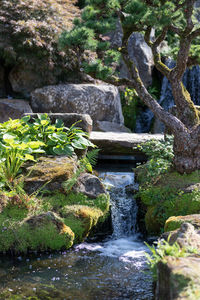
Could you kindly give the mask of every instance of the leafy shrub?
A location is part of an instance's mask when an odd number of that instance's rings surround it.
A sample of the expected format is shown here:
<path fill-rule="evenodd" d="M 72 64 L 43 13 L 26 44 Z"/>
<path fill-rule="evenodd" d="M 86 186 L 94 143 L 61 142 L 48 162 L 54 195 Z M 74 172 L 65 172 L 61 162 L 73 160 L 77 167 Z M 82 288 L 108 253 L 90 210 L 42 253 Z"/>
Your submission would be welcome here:
<path fill-rule="evenodd" d="M 136 123 L 137 112 L 138 108 L 138 101 L 139 99 L 135 90 L 127 88 L 124 92 L 121 93 L 121 98 L 122 108 L 124 119 L 124 125 L 133 131 L 135 127 Z"/>
<path fill-rule="evenodd" d="M 138 148 L 144 152 L 148 157 L 149 158 L 146 164 L 138 167 L 143 170 L 142 171 L 142 183 L 147 185 L 156 182 L 160 175 L 168 171 L 172 165 L 173 157 L 174 157 L 173 150 L 173 137 L 171 136 L 166 136 L 165 140 L 158 141 L 156 140 L 152 140 L 143 144 L 138 146 Z"/>
<path fill-rule="evenodd" d="M 9 137 L 13 142 L 12 147 L 14 147 L 14 144 L 21 148 L 27 145 L 29 149 L 32 148 L 32 153 L 41 153 L 41 150 L 37 150 L 33 151 L 33 148 L 39 145 L 43 151 L 47 154 L 56 155 L 67 155 L 71 156 L 74 152 L 74 149 L 86 149 L 88 146 L 93 147 L 95 146 L 88 139 L 88 134 L 78 127 L 75 126 L 78 122 L 74 124 L 69 128 L 65 127 L 61 120 L 56 120 L 55 124 L 51 124 L 51 121 L 47 114 L 38 114 L 38 117 L 33 119 L 33 123 L 28 121 L 30 121 L 30 116 L 23 117 L 21 120 L 11 120 L 0 125 L 0 140 L 2 144 L 6 144 L 7 140 L 3 137 Z"/>
<path fill-rule="evenodd" d="M 24 65 L 26 69 L 31 68 L 37 73 L 38 72 L 43 75 L 42 80 L 48 84 L 52 83 L 53 75 L 58 76 L 60 75 L 61 71 L 65 72 L 67 66 L 69 71 L 76 63 L 76 57 L 71 55 L 68 49 L 66 49 L 66 54 L 60 51 L 57 43 L 58 37 L 61 31 L 71 28 L 74 17 L 79 15 L 78 7 L 75 6 L 76 0 L 70 0 L 1 0 L 0 11 L 0 36 L 4 37 L 0 39 L 0 58 L 4 66 Z"/>

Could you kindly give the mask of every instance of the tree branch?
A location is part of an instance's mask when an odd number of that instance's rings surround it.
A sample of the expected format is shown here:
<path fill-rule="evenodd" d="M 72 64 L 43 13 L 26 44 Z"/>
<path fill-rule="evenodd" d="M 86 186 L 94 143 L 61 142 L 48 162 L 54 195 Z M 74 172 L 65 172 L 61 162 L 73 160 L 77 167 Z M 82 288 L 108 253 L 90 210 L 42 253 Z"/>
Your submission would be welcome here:
<path fill-rule="evenodd" d="M 191 33 L 188 37 L 191 41 L 198 37 L 199 35 L 200 37 L 200 28 L 197 29 Z"/>
<path fill-rule="evenodd" d="M 171 25 L 167 28 L 170 28 L 168 29 L 179 35 L 179 37 L 182 33 L 182 30 L 179 28 L 173 25 Z"/>
<path fill-rule="evenodd" d="M 180 132 L 187 132 L 187 128 L 185 126 L 181 121 L 171 114 L 163 109 L 160 105 L 149 93 L 142 82 L 137 69 L 135 65 L 133 71 L 133 76 L 135 83 L 135 88 L 139 96 L 147 106 L 151 109 L 158 119 L 162 122 L 169 128 L 170 128 L 173 134 L 177 134 Z"/>

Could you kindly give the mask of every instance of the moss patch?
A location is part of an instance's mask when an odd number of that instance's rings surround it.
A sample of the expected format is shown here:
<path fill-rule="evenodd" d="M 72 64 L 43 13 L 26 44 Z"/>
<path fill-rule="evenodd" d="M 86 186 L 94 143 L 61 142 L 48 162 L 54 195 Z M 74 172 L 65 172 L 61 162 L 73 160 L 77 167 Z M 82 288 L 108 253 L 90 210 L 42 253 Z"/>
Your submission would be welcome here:
<path fill-rule="evenodd" d="M 153 185 L 149 186 L 142 186 L 139 193 L 141 200 L 146 206 L 147 212 L 145 218 L 145 222 L 147 230 L 150 234 L 159 234 L 163 231 L 165 222 L 169 217 L 174 216 L 183 216 L 191 214 L 196 214 L 200 213 L 200 190 L 198 189 L 196 184 L 200 182 L 200 171 L 196 171 L 191 174 L 187 174 L 181 175 L 175 172 L 168 173 L 161 176 L 160 180 Z"/>
<path fill-rule="evenodd" d="M 92 207 L 81 205 L 74 205 L 72 206 L 66 206 L 62 208 L 60 212 L 62 216 L 64 219 L 65 224 L 71 228 L 75 234 L 75 240 L 76 242 L 80 242 L 84 240 L 89 234 L 91 230 L 98 222 L 101 216 L 102 217 L 103 217 L 103 213 L 100 209 Z"/>
<path fill-rule="evenodd" d="M 181 224 L 185 222 L 191 223 L 195 228 L 199 230 L 200 228 L 200 214 L 193 214 L 195 215 L 179 216 L 173 216 L 166 220 L 164 230 L 166 232 L 175 230 L 179 228 L 180 228 Z"/>
<path fill-rule="evenodd" d="M 94 226 L 103 221 L 107 217 L 109 209 L 109 194 L 104 194 L 100 195 L 95 199 L 90 199 L 86 196 L 80 193 L 72 193 L 65 195 L 57 191 L 49 196 L 34 200 L 30 206 L 26 208 L 14 205 L 7 200 L 7 206 L 5 206 L 0 214 L 0 252 L 12 251 L 13 253 L 40 250 L 38 251 L 52 250 L 67 249 L 75 243 L 81 242 L 87 237 Z"/>
<path fill-rule="evenodd" d="M 51 249 L 52 250 L 66 249 L 72 246 L 74 238 L 74 234 L 71 229 L 64 224 L 64 222 L 59 221 L 60 226 L 53 221 L 49 219 L 44 216 L 41 222 L 34 225 L 29 222 L 30 218 L 27 218 L 22 221 L 17 219 L 8 217 L 6 210 L 5 212 L 0 215 L 0 252 L 10 251 L 15 252 L 26 252 L 29 250 L 37 250 L 42 251 Z M 32 219 L 37 218 L 33 216 Z"/>

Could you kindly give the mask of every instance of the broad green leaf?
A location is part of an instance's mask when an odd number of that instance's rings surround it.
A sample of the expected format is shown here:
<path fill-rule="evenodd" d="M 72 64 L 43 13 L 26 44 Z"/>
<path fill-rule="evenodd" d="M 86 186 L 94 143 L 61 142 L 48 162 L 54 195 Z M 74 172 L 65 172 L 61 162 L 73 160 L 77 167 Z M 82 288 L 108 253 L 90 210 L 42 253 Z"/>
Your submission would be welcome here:
<path fill-rule="evenodd" d="M 40 141 L 32 141 L 28 143 L 29 147 L 33 148 L 31 149 L 36 149 L 40 147 L 41 146 L 45 146 L 45 143 Z"/>
<path fill-rule="evenodd" d="M 47 120 L 41 120 L 41 125 L 43 125 L 44 126 L 49 124 L 49 121 Z"/>
<path fill-rule="evenodd" d="M 60 119 L 56 119 L 55 125 L 57 129 L 58 128 L 64 127 L 64 124 L 62 120 Z"/>
<path fill-rule="evenodd" d="M 64 147 L 58 146 L 53 148 L 53 152 L 58 155 L 67 155 L 71 156 L 74 152 L 73 147 L 72 147 L 69 145 L 65 145 Z"/>
<path fill-rule="evenodd" d="M 34 156 L 33 156 L 29 154 L 25 154 L 25 160 L 28 160 L 35 161 Z"/>
<path fill-rule="evenodd" d="M 3 135 L 4 142 L 5 141 L 13 140 L 17 137 L 16 136 L 12 134 L 7 133 Z"/>
<path fill-rule="evenodd" d="M 83 145 L 79 140 L 80 139 L 76 140 L 73 140 L 73 142 L 71 142 L 71 144 L 74 148 L 79 149 L 86 149 L 87 146 Z"/>
<path fill-rule="evenodd" d="M 25 116 L 21 118 L 21 122 L 22 121 L 26 123 L 30 120 L 30 115 L 26 116 Z"/>

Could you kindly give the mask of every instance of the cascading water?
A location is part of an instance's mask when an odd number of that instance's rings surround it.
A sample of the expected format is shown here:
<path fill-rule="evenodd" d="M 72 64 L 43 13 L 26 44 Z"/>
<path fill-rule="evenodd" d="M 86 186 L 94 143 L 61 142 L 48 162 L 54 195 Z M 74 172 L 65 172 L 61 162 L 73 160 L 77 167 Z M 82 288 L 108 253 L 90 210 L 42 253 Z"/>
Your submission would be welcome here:
<path fill-rule="evenodd" d="M 200 105 L 200 66 L 194 66 L 193 68 L 187 69 L 183 77 L 183 83 L 189 92 L 191 96 L 191 98 L 195 104 L 196 105 Z M 135 132 L 139 133 L 150 132 L 152 125 L 153 120 L 154 118 L 154 114 L 147 108 L 145 108 L 138 116 L 136 121 L 136 125 Z M 172 93 L 171 85 L 167 79 L 168 78 L 164 77 L 162 83 L 160 100 L 159 98 L 158 102 L 167 112 L 172 106 L 174 106 L 174 101 Z M 164 63 L 171 69 L 175 66 L 175 62 L 171 59 L 169 59 Z M 164 131 L 164 125 L 160 123 L 156 125 L 156 133 L 159 133 Z"/>
<path fill-rule="evenodd" d="M 88 300 L 148 300 L 153 299 L 151 275 L 143 272 L 147 270 L 145 253 L 147 249 L 137 233 L 136 224 L 137 205 L 130 192 L 130 186 L 134 187 L 134 177 L 133 173 L 113 172 L 100 173 L 107 187 L 110 192 L 112 209 L 113 235 L 102 242 L 94 243 L 83 243 L 68 251 L 61 252 L 56 254 L 36 255 L 27 258 L 20 257 L 16 260 L 6 259 L 0 256 L 0 296 L 3 290 L 6 296 L 0 299 L 15 299 L 8 297 L 15 295 L 16 299 L 29 299 Z"/>
<path fill-rule="evenodd" d="M 136 233 L 136 228 L 137 206 L 136 202 L 133 198 L 133 195 L 127 191 L 126 186 L 132 186 L 133 188 L 134 182 L 134 173 L 112 172 L 107 172 L 100 175 L 103 179 L 104 177 L 104 182 L 107 187 L 110 191 L 111 211 L 113 231 L 113 237 L 118 238 L 126 236 L 130 236 Z"/>

